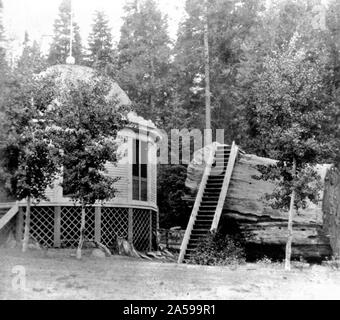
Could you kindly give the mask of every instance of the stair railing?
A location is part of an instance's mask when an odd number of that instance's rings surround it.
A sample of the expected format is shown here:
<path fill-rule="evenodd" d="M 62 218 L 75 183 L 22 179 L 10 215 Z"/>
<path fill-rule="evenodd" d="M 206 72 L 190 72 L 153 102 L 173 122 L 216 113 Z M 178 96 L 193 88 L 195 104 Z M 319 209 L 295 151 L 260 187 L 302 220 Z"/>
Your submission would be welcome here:
<path fill-rule="evenodd" d="M 239 147 L 236 145 L 234 141 L 232 144 L 228 162 L 221 190 L 214 217 L 210 231 L 214 233 L 217 229 L 223 209 L 231 178 L 234 167 L 238 153 Z"/>
<path fill-rule="evenodd" d="M 9 209 L 7 213 L 0 218 L 0 230 L 7 225 L 8 222 L 17 214 L 19 210 L 18 204 L 17 202 L 14 206 Z"/>
<path fill-rule="evenodd" d="M 207 161 L 201 180 L 192 211 L 188 225 L 185 232 L 181 246 L 180 253 L 178 259 L 178 263 L 182 263 L 184 258 L 187 247 L 193 227 L 196 220 L 197 215 L 202 199 L 208 178 L 210 174 L 216 151 L 216 146 L 214 143 L 209 155 Z"/>

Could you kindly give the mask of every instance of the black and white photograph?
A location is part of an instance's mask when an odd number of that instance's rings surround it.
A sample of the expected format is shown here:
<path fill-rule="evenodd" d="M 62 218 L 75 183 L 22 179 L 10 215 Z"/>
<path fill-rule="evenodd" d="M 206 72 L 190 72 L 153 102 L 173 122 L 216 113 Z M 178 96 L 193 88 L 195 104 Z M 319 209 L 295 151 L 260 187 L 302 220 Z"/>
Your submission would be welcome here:
<path fill-rule="evenodd" d="M 116 316 L 159 318 L 182 316 L 202 316 L 211 318 L 224 312 L 215 302 L 237 300 L 340 300 L 340 0 L 0 0 L 0 300 L 116 300 L 129 302 L 120 306 Z"/>

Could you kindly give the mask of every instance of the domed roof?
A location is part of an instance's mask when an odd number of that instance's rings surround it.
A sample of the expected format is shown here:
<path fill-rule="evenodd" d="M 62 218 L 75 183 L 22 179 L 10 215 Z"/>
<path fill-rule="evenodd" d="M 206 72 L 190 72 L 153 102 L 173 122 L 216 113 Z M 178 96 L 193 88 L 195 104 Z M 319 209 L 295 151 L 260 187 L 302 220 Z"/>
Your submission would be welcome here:
<path fill-rule="evenodd" d="M 75 83 L 80 80 L 91 83 L 93 78 L 96 74 L 96 70 L 89 67 L 76 65 L 57 65 L 50 67 L 39 75 L 43 77 L 49 75 L 55 75 L 60 82 L 64 84 L 64 80 L 70 81 Z M 111 79 L 110 80 L 112 84 L 112 88 L 109 95 L 115 95 L 121 105 L 131 105 L 131 101 L 123 90 L 119 86 L 116 82 Z"/>
<path fill-rule="evenodd" d="M 56 65 L 50 67 L 45 71 L 39 74 L 38 77 L 52 76 L 56 76 L 56 80 L 60 82 L 61 86 L 66 80 L 75 83 L 81 80 L 89 83 L 90 85 L 93 80 L 93 77 L 96 76 L 96 70 L 92 68 L 84 66 L 74 65 Z M 114 80 L 110 79 L 108 80 L 112 83 L 112 87 L 109 96 L 114 96 L 118 101 L 120 105 L 124 105 L 131 106 L 132 102 L 127 95 Z M 127 119 L 132 123 L 137 124 L 150 129 L 156 129 L 155 124 L 151 120 L 147 120 L 140 116 L 136 112 L 132 111 L 127 114 Z"/>

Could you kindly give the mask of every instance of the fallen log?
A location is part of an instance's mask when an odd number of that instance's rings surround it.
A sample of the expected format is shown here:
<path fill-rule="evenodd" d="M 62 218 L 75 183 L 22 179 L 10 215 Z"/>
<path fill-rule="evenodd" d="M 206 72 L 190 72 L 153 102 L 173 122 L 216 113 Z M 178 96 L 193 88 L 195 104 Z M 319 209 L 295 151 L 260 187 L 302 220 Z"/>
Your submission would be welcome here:
<path fill-rule="evenodd" d="M 255 177 L 261 175 L 256 166 L 275 164 L 274 160 L 247 154 L 239 154 L 233 173 L 224 205 L 220 227 L 225 229 L 230 233 L 237 233 L 246 243 L 250 251 L 262 251 L 269 255 L 277 253 L 279 258 L 283 256 L 287 235 L 288 213 L 282 210 L 274 210 L 264 198 L 265 194 L 270 193 L 274 190 L 275 184 L 269 181 L 259 180 Z M 317 205 L 310 203 L 305 210 L 301 210 L 295 215 L 293 223 L 294 231 L 292 253 L 294 257 L 302 257 L 308 259 L 319 259 L 332 254 L 331 248 L 327 231 L 324 226 L 322 207 L 322 201 Z M 190 191 L 186 198 L 193 205 L 206 162 L 194 157 L 194 161 L 188 166 L 186 184 Z M 316 168 L 323 180 L 330 165 L 317 165 Z"/>

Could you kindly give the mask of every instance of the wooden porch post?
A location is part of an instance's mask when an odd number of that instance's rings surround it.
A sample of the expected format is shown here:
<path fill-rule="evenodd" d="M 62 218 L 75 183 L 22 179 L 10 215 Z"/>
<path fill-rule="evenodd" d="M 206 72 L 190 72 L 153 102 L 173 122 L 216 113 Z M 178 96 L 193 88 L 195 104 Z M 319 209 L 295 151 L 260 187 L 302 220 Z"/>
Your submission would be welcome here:
<path fill-rule="evenodd" d="M 101 242 L 101 206 L 97 206 L 96 208 L 95 206 L 95 241 L 100 242 Z"/>
<path fill-rule="evenodd" d="M 59 248 L 60 248 L 61 244 L 61 207 L 59 206 L 55 206 L 54 209 L 54 247 Z"/>
<path fill-rule="evenodd" d="M 19 211 L 17 215 L 16 222 L 16 240 L 21 243 L 23 237 L 23 233 L 24 219 L 23 207 L 20 206 L 19 209 Z"/>
<path fill-rule="evenodd" d="M 133 208 L 129 208 L 128 211 L 128 242 L 131 244 L 133 244 Z"/>
<path fill-rule="evenodd" d="M 149 251 L 152 251 L 152 210 L 149 210 Z"/>

